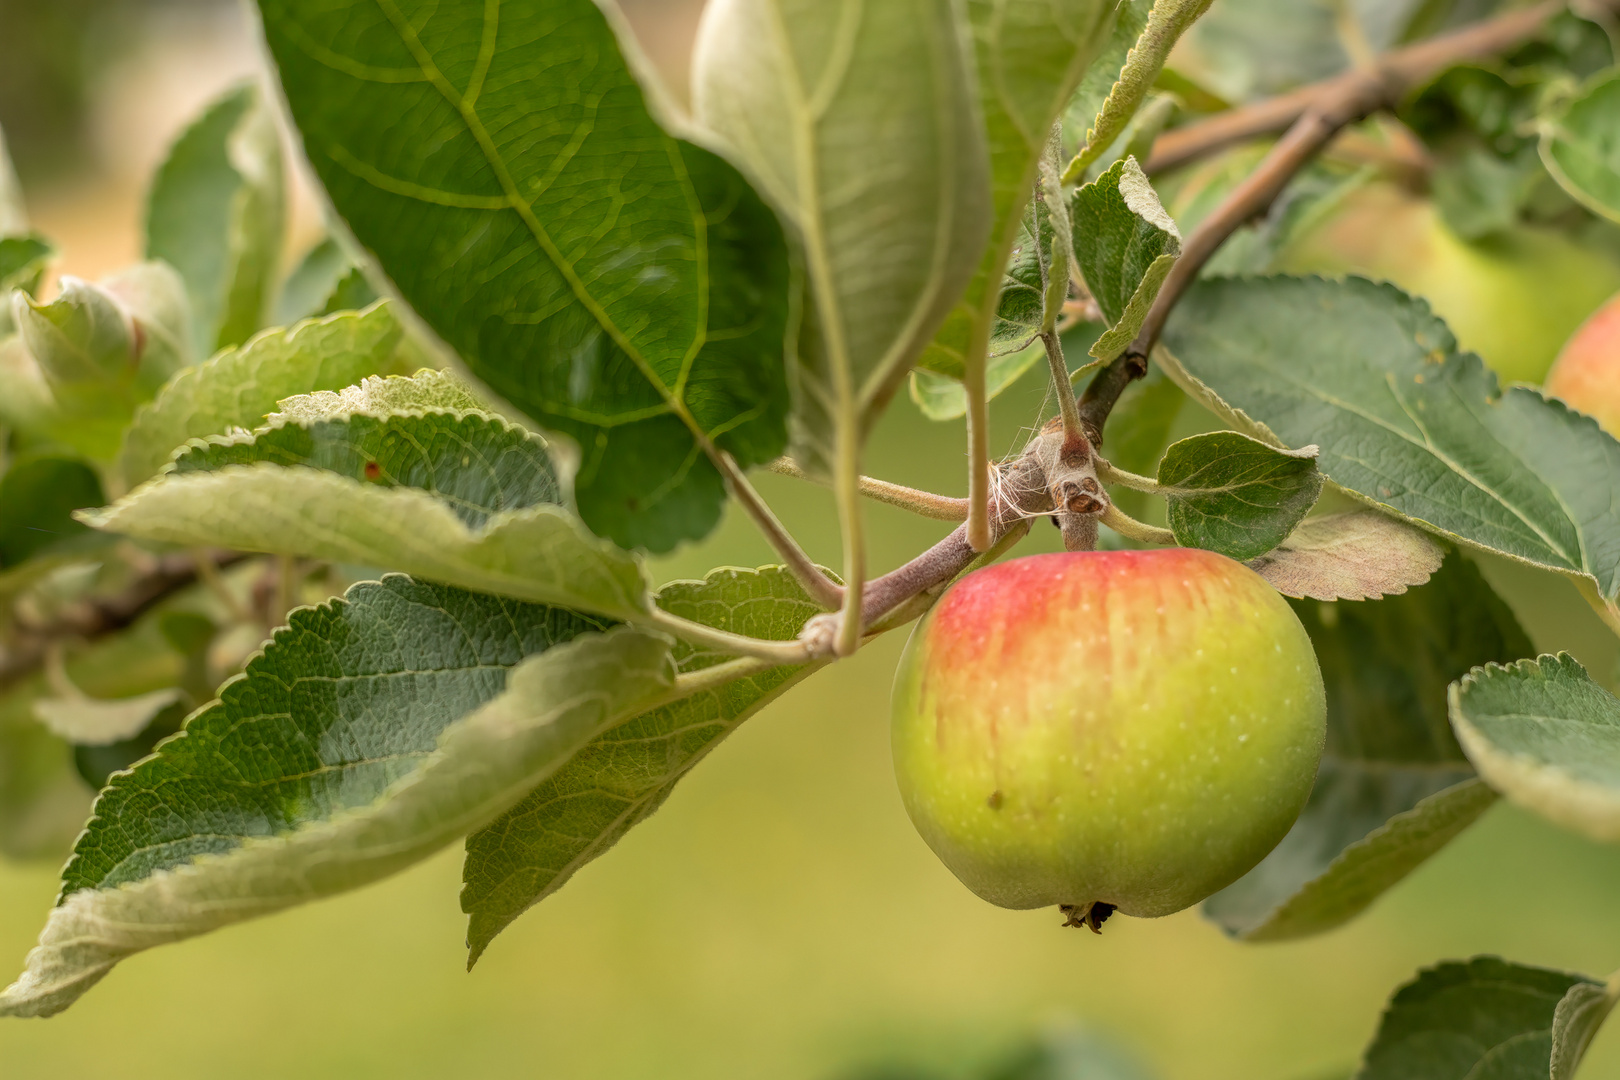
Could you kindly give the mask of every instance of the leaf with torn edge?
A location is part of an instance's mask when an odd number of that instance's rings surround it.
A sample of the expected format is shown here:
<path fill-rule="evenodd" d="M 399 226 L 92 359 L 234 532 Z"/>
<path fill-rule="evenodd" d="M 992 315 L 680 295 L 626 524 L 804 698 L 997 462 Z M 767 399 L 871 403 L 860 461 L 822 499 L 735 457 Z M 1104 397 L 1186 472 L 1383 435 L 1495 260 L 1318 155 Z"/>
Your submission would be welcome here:
<path fill-rule="evenodd" d="M 1520 660 L 1507 666 L 1487 665 L 1463 677 L 1451 690 L 1451 719 L 1460 744 L 1485 780 L 1513 801 L 1565 827 L 1604 842 L 1620 841 L 1620 701 L 1592 680 L 1583 666 L 1567 653 Z"/>
<path fill-rule="evenodd" d="M 1620 629 L 1620 502 L 1613 498 L 1614 477 L 1620 474 L 1620 445 L 1592 420 L 1524 385 L 1499 389 L 1496 378 L 1474 354 L 1458 353 L 1454 336 L 1423 301 L 1361 278 L 1338 280 L 1280 277 L 1201 280 L 1188 291 L 1168 325 L 1158 362 L 1194 397 L 1243 430 L 1277 445 L 1321 444 L 1318 466 L 1330 481 L 1366 500 L 1449 538 L 1571 576 L 1610 624 Z"/>
<path fill-rule="evenodd" d="M 1423 971 L 1393 996 L 1354 1080 L 1571 1080 L 1592 1038 L 1614 1004 L 1618 988 L 1580 975 L 1510 963 L 1494 956 L 1479 956 L 1465 962 L 1449 961 Z"/>
<path fill-rule="evenodd" d="M 256 85 L 245 84 L 227 92 L 179 136 L 154 178 L 146 213 L 146 257 L 173 265 L 186 284 L 193 322 L 190 338 L 195 355 L 202 356 L 245 341 L 266 323 L 274 277 L 279 266 L 286 210 L 280 139 L 273 112 Z"/>
<path fill-rule="evenodd" d="M 1181 249 L 1181 236 L 1175 223 L 1165 211 L 1134 157 L 1125 157 L 1073 194 L 1070 211 L 1072 221 L 1075 262 L 1110 329 L 1092 346 L 1091 355 L 1101 361 L 1111 360 L 1125 351 L 1137 333 Z"/>
<path fill-rule="evenodd" d="M 785 239 L 774 215 L 731 164 L 660 127 L 602 8 L 588 0 L 510 0 L 488 5 L 441 5 L 432 0 L 259 0 L 267 42 L 311 164 L 373 274 L 385 277 L 441 344 L 497 396 L 547 430 L 567 436 L 580 452 L 572 484 L 579 513 L 592 530 L 624 547 L 661 552 L 705 535 L 718 523 L 727 492 L 707 449 L 729 452 L 744 469 L 775 459 L 785 446 L 788 392 L 784 353 L 788 333 L 790 269 Z"/>
<path fill-rule="evenodd" d="M 1287 940 L 1324 932 L 1351 920 L 1474 821 L 1495 801 L 1495 793 L 1477 779 L 1452 735 L 1447 716 L 1447 685 L 1477 664 L 1523 656 L 1532 646 L 1510 612 L 1468 560 L 1454 554 L 1425 585 L 1377 601 L 1290 602 L 1312 639 L 1327 690 L 1328 728 L 1325 750 L 1310 800 L 1286 838 L 1249 874 L 1205 902 L 1203 912 L 1233 937 L 1253 941 Z"/>
<path fill-rule="evenodd" d="M 693 56 L 694 109 L 699 122 L 720 136 L 798 238 L 806 274 L 805 326 L 794 368 L 794 458 L 810 470 L 828 475 L 856 468 L 837 447 L 857 445 L 973 275 L 990 226 L 990 189 L 982 123 L 973 96 L 972 66 L 951 0 L 894 0 L 884 3 L 789 4 L 778 0 L 717 0 L 705 8 Z"/>
<path fill-rule="evenodd" d="M 0 995 L 0 1015 L 51 1015 L 64 1009 L 129 954 L 367 884 L 409 865 L 494 818 L 593 738 L 669 693 L 675 677 L 666 639 L 621 627 L 599 633 L 600 623 L 565 611 L 391 577 L 353 586 L 343 599 L 296 611 L 263 653 L 176 737 L 130 771 L 113 777 L 63 874 L 63 890 L 20 979 Z"/>
<path fill-rule="evenodd" d="M 1540 156 L 1547 169 L 1563 189 L 1594 213 L 1620 223 L 1620 124 L 1615 123 L 1620 111 L 1620 68 L 1610 68 L 1595 75 L 1571 98 L 1558 104 L 1554 111 L 1540 119 Z"/>
<path fill-rule="evenodd" d="M 160 390 L 154 400 L 139 409 L 124 436 L 119 462 L 126 483 L 133 486 L 157 473 L 178 447 L 190 439 L 260 426 L 281 400 L 298 395 L 341 389 L 371 375 L 391 373 L 402 330 L 385 303 L 379 303 L 363 313 L 347 312 L 261 334 L 239 348 L 224 352 L 201 364 L 182 370 Z"/>
<path fill-rule="evenodd" d="M 1237 432 L 1223 431 L 1190 437 L 1171 445 L 1158 466 L 1158 493 L 1166 498 L 1168 523 L 1179 544 L 1216 551 L 1238 561 L 1265 554 L 1284 541 L 1315 504 L 1323 483 L 1315 463 L 1317 448 L 1311 445 L 1296 451 L 1281 450 Z"/>
<path fill-rule="evenodd" d="M 677 782 L 737 727 L 819 666 L 766 668 L 648 712 L 601 735 L 510 810 L 468 839 L 461 907 L 468 915 L 469 968 L 493 938 L 519 915 L 561 888 L 580 867 L 603 853 L 664 803 Z M 720 569 L 700 582 L 675 582 L 660 589 L 657 603 L 666 610 L 710 626 L 759 638 L 790 640 L 819 609 L 782 567 L 766 567 L 756 571 Z M 679 672 L 698 671 L 732 658 L 678 642 L 673 655 Z"/>
<path fill-rule="evenodd" d="M 591 535 L 561 504 L 558 481 L 543 441 L 491 414 L 436 404 L 467 394 L 453 379 L 433 371 L 411 378 L 373 379 L 341 393 L 322 393 L 288 401 L 257 433 L 193 444 L 166 471 L 103 510 L 81 516 L 95 527 L 148 540 L 305 556 L 400 570 L 428 580 L 621 618 L 634 618 L 650 609 L 645 580 L 636 558 Z"/>
<path fill-rule="evenodd" d="M 1405 593 L 1410 586 L 1423 585 L 1440 566 L 1445 552 L 1425 533 L 1377 511 L 1363 510 L 1305 519 L 1275 550 L 1249 561 L 1248 565 L 1286 596 L 1324 601 L 1369 599 Z"/>

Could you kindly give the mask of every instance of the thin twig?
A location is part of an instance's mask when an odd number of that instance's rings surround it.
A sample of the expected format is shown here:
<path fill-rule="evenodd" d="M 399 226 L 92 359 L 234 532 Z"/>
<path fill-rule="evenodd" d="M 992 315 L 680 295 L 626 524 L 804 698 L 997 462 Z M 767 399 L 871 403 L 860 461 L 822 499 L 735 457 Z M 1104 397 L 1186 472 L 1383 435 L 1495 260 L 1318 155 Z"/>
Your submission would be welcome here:
<path fill-rule="evenodd" d="M 1243 224 L 1265 211 L 1290 180 L 1344 127 L 1394 103 L 1432 74 L 1461 60 L 1503 51 L 1531 36 L 1548 17 L 1565 6 L 1560 0 L 1551 1 L 1384 55 L 1373 65 L 1355 69 L 1320 84 L 1305 98 L 1286 133 L 1259 164 L 1186 239 L 1180 257 L 1170 271 L 1130 348 L 1095 375 L 1079 403 L 1081 420 L 1094 445 L 1101 445 L 1101 432 L 1108 416 L 1129 382 L 1146 374 L 1147 360 L 1177 302 L 1222 244 Z"/>
<path fill-rule="evenodd" d="M 968 499 L 949 497 L 861 475 L 859 479 L 859 490 L 862 495 L 877 501 L 904 509 L 933 520 L 960 522 L 968 518 Z M 818 482 L 789 458 L 779 458 L 768 467 L 778 474 Z"/>
<path fill-rule="evenodd" d="M 1366 71 L 1352 71 L 1273 97 L 1222 112 L 1207 119 L 1161 134 L 1144 169 L 1152 175 L 1203 157 L 1237 143 L 1285 131 L 1316 104 L 1341 97 Z M 1548 0 L 1535 6 L 1518 10 L 1387 53 L 1379 61 L 1376 69 L 1393 88 L 1390 100 L 1396 100 L 1437 72 L 1465 60 L 1499 55 L 1532 37 L 1548 19 L 1567 7 L 1561 0 Z M 1611 11 L 1618 6 L 1614 0 L 1598 0 L 1597 6 Z"/>
<path fill-rule="evenodd" d="M 48 622 L 19 626 L 20 640 L 0 649 L 0 688 L 7 687 L 39 670 L 53 644 L 74 640 L 95 640 L 126 628 L 163 601 L 198 581 L 198 562 L 190 552 L 162 556 L 121 591 L 111 596 L 82 600 L 66 608 Z M 225 568 L 251 557 L 243 552 L 210 551 L 208 562 L 216 568 Z"/>
<path fill-rule="evenodd" d="M 752 486 L 731 455 L 720 451 L 713 458 L 732 493 L 810 597 L 828 610 L 837 609 L 844 601 L 844 590 L 820 569 L 791 535 Z"/>

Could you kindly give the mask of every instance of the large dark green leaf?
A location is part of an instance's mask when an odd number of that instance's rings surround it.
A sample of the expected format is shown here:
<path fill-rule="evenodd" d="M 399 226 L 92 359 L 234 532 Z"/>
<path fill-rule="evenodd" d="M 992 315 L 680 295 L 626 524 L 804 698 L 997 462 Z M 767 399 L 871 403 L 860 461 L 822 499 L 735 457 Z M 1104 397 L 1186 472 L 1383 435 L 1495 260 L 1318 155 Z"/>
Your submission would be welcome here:
<path fill-rule="evenodd" d="M 1451 719 L 1463 747 L 1482 776 L 1505 795 L 1556 822 L 1603 841 L 1620 840 L 1620 701 L 1592 680 L 1582 665 L 1567 653 L 1522 660 L 1507 666 L 1489 665 L 1466 676 L 1451 691 Z"/>
<path fill-rule="evenodd" d="M 730 733 L 814 668 L 777 667 L 763 670 L 639 716 L 597 738 L 504 815 L 468 839 L 461 907 L 469 914 L 469 965 L 473 964 L 495 936 L 525 910 L 560 889 L 579 868 L 603 853 L 662 804 L 678 781 Z M 680 582 L 665 586 L 656 597 L 661 608 L 711 626 L 764 639 L 791 640 L 819 609 L 784 569 L 772 567 L 756 571 L 717 569 L 703 582 Z M 680 643 L 673 654 L 682 673 L 701 670 L 731 658 Z"/>
<path fill-rule="evenodd" d="M 1492 792 L 1477 780 L 1450 731 L 1446 706 L 1448 684 L 1479 664 L 1519 657 L 1532 650 L 1529 640 L 1471 562 L 1454 554 L 1427 584 L 1376 601 L 1290 601 L 1312 638 L 1328 694 L 1328 735 L 1322 762 L 1309 802 L 1290 833 L 1252 872 L 1205 902 L 1204 913 L 1235 937 L 1256 941 L 1294 938 L 1330 930 L 1354 917 L 1476 819 L 1495 800 Z"/>
<path fill-rule="evenodd" d="M 1447 962 L 1422 972 L 1394 995 L 1354 1080 L 1571 1080 L 1590 1040 L 1613 1005 L 1614 991 L 1588 977 L 1511 963 L 1496 957 L 1483 956 L 1464 962 Z"/>
<path fill-rule="evenodd" d="M 392 578 L 356 585 L 342 599 L 296 611 L 258 658 L 158 753 L 112 779 L 64 872 L 62 894 L 21 979 L 0 996 L 0 1014 L 47 1015 L 67 1007 L 118 961 L 137 951 L 365 884 L 408 865 L 492 819 L 597 735 L 669 692 L 674 675 L 667 641 L 620 627 L 601 634 L 604 623 L 563 610 Z"/>
<path fill-rule="evenodd" d="M 582 454 L 574 486 L 580 512 L 590 527 L 622 545 L 661 551 L 706 534 L 718 520 L 725 488 L 701 444 L 710 440 L 746 466 L 771 460 L 784 448 L 787 395 L 783 358 L 788 288 L 786 250 L 776 220 L 734 169 L 706 150 L 672 137 L 656 124 L 601 11 L 589 0 L 508 0 L 499 4 L 421 0 L 261 0 L 265 31 L 309 159 L 348 228 L 407 302 L 480 380 L 543 426 L 574 438 Z"/>
<path fill-rule="evenodd" d="M 180 135 L 154 179 L 145 216 L 147 258 L 165 261 L 179 271 L 191 300 L 193 349 L 199 357 L 245 341 L 265 323 L 281 252 L 285 214 L 284 178 L 279 135 L 272 112 L 255 85 L 244 85 L 225 94 Z"/>
<path fill-rule="evenodd" d="M 1320 444 L 1319 468 L 1334 483 L 1446 536 L 1572 576 L 1611 624 L 1620 627 L 1620 502 L 1614 498 L 1615 477 L 1620 474 L 1620 445 L 1593 421 L 1519 384 L 1503 390 L 1476 355 L 1457 352 L 1455 338 L 1423 301 L 1364 279 L 1272 278 L 1203 280 L 1188 291 L 1166 331 L 1167 363 L 1195 395 L 1249 433 L 1280 445 Z"/>

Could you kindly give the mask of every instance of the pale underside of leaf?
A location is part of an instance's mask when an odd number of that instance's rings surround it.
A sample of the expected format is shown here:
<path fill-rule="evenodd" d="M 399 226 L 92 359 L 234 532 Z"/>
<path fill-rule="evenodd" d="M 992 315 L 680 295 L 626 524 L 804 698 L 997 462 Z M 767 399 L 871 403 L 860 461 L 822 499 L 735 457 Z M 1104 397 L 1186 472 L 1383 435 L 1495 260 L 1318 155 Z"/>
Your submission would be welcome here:
<path fill-rule="evenodd" d="M 123 699 L 96 699 L 84 695 L 40 698 L 33 702 L 34 712 L 42 724 L 54 734 L 76 745 L 96 746 L 112 744 L 133 737 L 146 727 L 156 714 L 181 698 L 178 688 L 170 687 Z"/>
<path fill-rule="evenodd" d="M 1452 688 L 1450 699 L 1452 724 L 1460 744 L 1482 777 L 1509 799 L 1565 827 L 1606 843 L 1620 841 L 1620 702 L 1590 679 L 1583 667 L 1566 653 L 1504 666 L 1492 664 L 1471 673 Z"/>
<path fill-rule="evenodd" d="M 432 581 L 630 620 L 649 611 L 645 578 L 635 558 L 590 534 L 576 518 L 558 505 L 540 505 L 493 514 L 481 528 L 471 529 L 437 496 L 413 487 L 381 487 L 317 469 L 261 463 L 162 477 L 146 484 L 104 510 L 83 513 L 81 518 L 94 527 L 149 540 L 303 556 L 362 565 L 381 565 Z"/>
<path fill-rule="evenodd" d="M 556 646 L 511 670 L 505 692 L 443 732 L 435 751 L 370 805 L 279 836 L 249 840 L 225 854 L 203 856 L 187 864 L 114 888 L 76 890 L 53 910 L 21 978 L 0 996 L 0 1015 L 49 1016 L 66 1008 L 121 960 L 134 953 L 362 885 L 395 872 L 490 820 L 597 734 L 644 707 L 671 687 L 674 673 L 665 639 L 622 628 Z"/>
<path fill-rule="evenodd" d="M 1427 534 L 1376 511 L 1364 510 L 1309 518 L 1299 524 L 1286 541 L 1272 551 L 1247 563 L 1285 596 L 1322 600 L 1360 600 L 1405 593 L 1409 587 L 1425 584 L 1442 563 L 1445 552 Z"/>

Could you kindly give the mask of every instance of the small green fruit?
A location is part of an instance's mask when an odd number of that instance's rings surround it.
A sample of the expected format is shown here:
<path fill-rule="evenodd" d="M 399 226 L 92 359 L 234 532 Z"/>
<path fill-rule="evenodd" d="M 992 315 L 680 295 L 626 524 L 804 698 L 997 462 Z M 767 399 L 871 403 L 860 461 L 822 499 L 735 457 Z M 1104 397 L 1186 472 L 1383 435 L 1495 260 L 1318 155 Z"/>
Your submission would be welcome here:
<path fill-rule="evenodd" d="M 1588 319 L 1566 343 L 1548 376 L 1545 389 L 1548 395 L 1560 398 L 1572 407 L 1597 419 L 1601 426 L 1612 435 L 1620 438 L 1620 295 L 1616 295 Z"/>
<path fill-rule="evenodd" d="M 953 587 L 914 631 L 902 659 L 894 695 L 892 738 L 897 780 L 911 819 L 935 853 L 974 893 L 999 906 L 1022 909 L 1059 904 L 1082 916 L 1102 904 L 1142 918 L 1169 914 L 1198 902 L 1246 873 L 1286 835 L 1311 791 L 1325 736 L 1325 694 L 1308 634 L 1284 600 L 1258 574 L 1222 556 L 1197 549 L 1035 555 L 979 570 Z"/>

